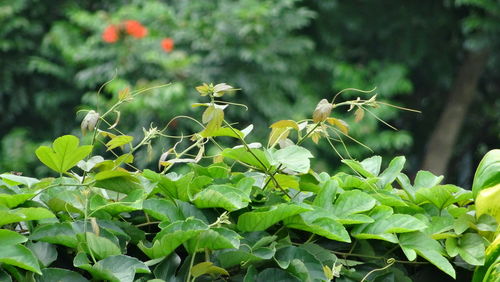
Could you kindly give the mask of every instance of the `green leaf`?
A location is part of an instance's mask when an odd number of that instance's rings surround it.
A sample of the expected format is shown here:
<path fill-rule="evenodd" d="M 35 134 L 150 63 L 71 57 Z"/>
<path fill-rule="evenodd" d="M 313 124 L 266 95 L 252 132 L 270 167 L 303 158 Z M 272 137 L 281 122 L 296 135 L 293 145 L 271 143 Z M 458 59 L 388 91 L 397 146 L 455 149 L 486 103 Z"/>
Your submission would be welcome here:
<path fill-rule="evenodd" d="M 118 147 L 122 147 L 127 144 L 132 142 L 134 138 L 133 136 L 121 135 L 113 137 L 110 141 L 109 141 L 106 143 L 107 151 L 109 151 Z"/>
<path fill-rule="evenodd" d="M 0 174 L 0 178 L 4 181 L 10 185 L 20 185 L 22 184 L 27 186 L 27 188 L 31 188 L 34 184 L 36 184 L 40 182 L 41 181 L 35 178 L 28 177 L 11 174 L 3 173 L 5 174 Z"/>
<path fill-rule="evenodd" d="M 152 247 L 147 247 L 142 241 L 137 246 L 147 255 L 152 259 L 155 259 L 169 255 L 173 251 L 180 245 L 190 239 L 198 235 L 203 231 L 208 229 L 208 225 L 198 219 L 191 219 L 189 218 L 184 221 L 179 221 L 173 222 L 156 235 Z"/>
<path fill-rule="evenodd" d="M 218 275 L 224 275 L 229 276 L 229 273 L 224 269 L 220 267 L 216 266 L 211 262 L 202 262 L 195 265 L 191 268 L 191 274 L 193 278 L 196 278 L 205 274 Z"/>
<path fill-rule="evenodd" d="M 500 223 L 500 207 L 499 203 L 500 199 L 500 184 L 493 187 L 484 189 L 480 191 L 476 198 L 475 204 L 476 208 L 476 216 L 479 217 L 484 214 L 490 215 L 495 218 L 498 223 Z"/>
<path fill-rule="evenodd" d="M 204 124 L 208 123 L 205 129 L 200 133 L 203 138 L 212 137 L 214 132 L 217 132 L 221 127 L 222 123 L 224 119 L 224 114 L 223 109 L 215 106 L 209 106 L 204 112 L 202 118 L 202 120 Z"/>
<path fill-rule="evenodd" d="M 417 172 L 414 183 L 414 190 L 418 190 L 422 188 L 429 188 L 433 187 L 437 185 L 441 182 L 444 177 L 445 176 L 437 176 L 427 171 L 422 171 L 422 170 Z"/>
<path fill-rule="evenodd" d="M 162 199 L 153 198 L 143 201 L 143 207 L 144 211 L 148 214 L 159 220 L 172 222 L 178 220 L 182 220 L 183 216 L 178 208 L 173 201 Z"/>
<path fill-rule="evenodd" d="M 20 245 L 5 245 L 1 244 L 0 247 L 0 263 L 16 266 L 23 269 L 37 273 L 37 274 L 41 274 L 40 266 L 39 265 L 37 259 L 29 249 L 24 246 Z"/>
<path fill-rule="evenodd" d="M 382 158 L 379 156 L 374 156 L 372 157 L 364 159 L 361 163 L 360 163 L 363 168 L 367 171 L 374 176 L 377 176 L 380 172 L 381 165 L 382 161 Z"/>
<path fill-rule="evenodd" d="M 0 229 L 0 241 L 2 245 L 14 245 L 26 242 L 29 239 L 22 235 L 18 233 L 10 230 L 4 229 Z"/>
<path fill-rule="evenodd" d="M 427 202 L 431 203 L 440 209 L 443 209 L 452 204 L 463 200 L 472 199 L 472 195 L 470 191 L 468 191 L 456 186 L 448 184 L 449 185 L 439 185 L 429 188 L 422 188 L 418 190 L 415 195 L 416 197 L 416 203 L 421 204 Z"/>
<path fill-rule="evenodd" d="M 254 167 L 261 168 L 259 169 L 265 170 L 269 169 L 271 165 L 265 154 L 262 150 L 256 149 L 250 149 L 251 153 L 244 148 L 237 148 L 233 149 L 227 148 L 222 151 L 221 155 L 227 158 L 233 159 Z M 256 159 L 258 158 L 261 162 Z"/>
<path fill-rule="evenodd" d="M 84 254 L 80 253 L 74 258 L 74 265 L 87 271 L 97 280 L 108 280 L 114 282 L 133 282 L 136 273 L 150 273 L 149 268 L 141 261 L 135 258 L 123 255 L 111 256 L 99 261 L 93 266 L 89 265 L 87 257 L 83 258 Z"/>
<path fill-rule="evenodd" d="M 384 206 L 378 206 L 370 212 L 370 216 L 374 219 L 374 222 L 355 226 L 350 233 L 356 238 L 361 239 L 374 239 L 387 241 L 393 243 L 397 243 L 398 241 L 397 237 L 393 234 L 388 233 L 384 232 L 389 228 L 391 223 L 385 219 L 389 218 L 393 213 L 392 207 Z"/>
<path fill-rule="evenodd" d="M 321 185 L 321 189 L 317 194 L 313 202 L 313 205 L 329 210 L 333 208 L 333 201 L 335 200 L 337 189 L 338 191 L 339 186 L 337 181 L 329 179 L 328 181 L 327 181 Z"/>
<path fill-rule="evenodd" d="M 95 234 L 90 232 L 86 232 L 82 237 L 84 236 L 88 248 L 91 253 L 98 259 L 103 259 L 115 255 L 120 255 L 122 250 L 110 240 L 106 238 L 98 236 Z"/>
<path fill-rule="evenodd" d="M 63 223 L 55 223 L 46 225 L 38 226 L 33 232 L 30 237 L 31 240 L 41 241 L 49 243 L 62 245 L 66 246 L 70 248 L 76 248 L 78 244 L 78 240 L 75 232 L 72 227 L 70 223 L 67 222 Z"/>
<path fill-rule="evenodd" d="M 485 155 L 478 166 L 475 173 L 472 187 L 473 197 L 475 198 L 482 189 L 494 186 L 500 183 L 500 149 L 494 149 L 485 154 Z"/>
<path fill-rule="evenodd" d="M 229 268 L 244 263 L 248 263 L 261 261 L 271 259 L 274 255 L 276 251 L 275 246 L 267 247 L 263 247 L 251 249 L 246 245 L 241 244 L 239 250 L 230 249 L 226 250 L 218 251 L 216 256 L 218 261 L 220 262 L 221 267 L 225 268 Z"/>
<path fill-rule="evenodd" d="M 330 217 L 317 217 L 313 214 L 317 211 L 311 211 L 306 213 L 288 218 L 284 220 L 284 223 L 287 227 L 306 231 L 325 237 L 332 240 L 343 242 L 352 242 L 347 231 L 344 226 L 335 220 Z"/>
<path fill-rule="evenodd" d="M 35 152 L 40 161 L 53 170 L 60 173 L 63 173 L 75 166 L 78 162 L 86 157 L 92 152 L 92 145 L 80 146 L 79 148 L 79 139 L 72 135 L 66 135 L 56 139 L 53 143 L 52 148 L 45 146 L 39 147 Z"/>
<path fill-rule="evenodd" d="M 280 281 L 295 282 L 302 281 L 298 279 L 298 278 L 283 270 L 275 268 L 266 268 L 258 274 L 255 280 L 250 280 L 252 281 L 256 281 L 260 282 L 267 281 Z"/>
<path fill-rule="evenodd" d="M 348 159 L 345 159 L 341 161 L 343 163 L 350 167 L 352 170 L 358 173 L 367 178 L 371 178 L 376 176 L 369 171 L 370 170 L 365 169 L 361 163 L 357 161 Z"/>
<path fill-rule="evenodd" d="M 407 256 L 410 261 L 414 260 L 414 256 L 408 256 L 407 251 L 411 250 L 427 260 L 452 277 L 455 278 L 456 275 L 453 267 L 450 263 L 442 254 L 444 251 L 440 244 L 425 234 L 420 232 L 414 232 L 410 233 L 405 233 L 400 235 L 399 239 L 399 243 L 401 247 Z"/>
<path fill-rule="evenodd" d="M 275 259 L 279 266 L 284 269 L 288 269 L 291 273 L 298 277 L 300 277 L 302 281 L 324 281 L 326 278 L 324 274 L 322 266 L 320 262 L 311 254 L 305 250 L 298 247 L 292 246 L 288 246 L 277 250 L 275 255 Z"/>
<path fill-rule="evenodd" d="M 228 211 L 234 211 L 246 207 L 250 201 L 249 194 L 250 191 L 246 191 L 246 192 L 229 185 L 211 185 L 194 196 L 193 203 L 199 208 L 213 208 L 218 207 L 223 208 Z"/>
<path fill-rule="evenodd" d="M 253 211 L 244 213 L 239 216 L 237 225 L 239 230 L 244 231 L 261 231 L 266 229 L 280 221 L 288 217 L 299 214 L 306 211 L 312 210 L 311 208 L 294 204 L 284 203 L 272 206 L 258 209 Z"/>
<path fill-rule="evenodd" d="M 149 170 L 145 170 L 142 175 L 156 184 L 159 191 L 167 197 L 175 199 L 179 199 L 186 202 L 190 201 L 190 195 L 191 193 L 189 189 L 190 184 L 193 180 L 194 172 L 191 172 L 185 175 L 179 177 L 175 174 L 162 175 Z"/>
<path fill-rule="evenodd" d="M 368 194 L 358 190 L 352 190 L 341 193 L 335 202 L 333 209 L 333 213 L 338 217 L 341 218 L 344 216 L 363 212 L 371 209 L 376 205 L 376 200 Z"/>
<path fill-rule="evenodd" d="M 379 181 L 377 182 L 377 186 L 381 188 L 383 188 L 387 186 L 385 185 L 391 184 L 396 178 L 399 174 L 403 168 L 406 161 L 405 157 L 403 156 L 398 156 L 393 159 L 390 163 L 388 167 L 379 176 Z"/>
<path fill-rule="evenodd" d="M 44 242 L 36 242 L 38 243 L 29 242 L 26 246 L 33 252 L 38 259 L 41 264 L 46 267 L 48 266 L 57 259 L 58 255 L 56 248 L 54 245 Z"/>
<path fill-rule="evenodd" d="M 241 236 L 234 231 L 226 228 L 220 227 L 216 227 L 205 231 L 202 231 L 199 236 L 194 238 L 190 240 L 186 243 L 186 249 L 188 249 L 190 253 L 194 252 L 195 246 L 197 246 L 197 251 L 201 249 L 205 249 L 215 250 L 224 249 L 239 248 L 240 244 L 240 240 Z"/>
<path fill-rule="evenodd" d="M 18 209 L 4 210 L 0 210 L 0 226 L 11 223 L 24 221 L 37 220 L 49 218 L 54 218 L 55 216 L 50 210 L 43 208 L 16 208 Z"/>
<path fill-rule="evenodd" d="M 181 260 L 179 256 L 174 252 L 159 263 L 155 268 L 153 272 L 154 273 L 154 277 L 168 281 L 174 277 L 181 262 Z"/>
<path fill-rule="evenodd" d="M 313 155 L 306 149 L 302 147 L 296 145 L 292 145 L 282 149 L 278 150 L 272 153 L 272 158 L 285 168 L 299 173 L 307 173 L 310 168 L 310 162 L 309 158 L 313 158 Z"/>
<path fill-rule="evenodd" d="M 128 194 L 136 190 L 142 190 L 143 188 L 140 184 L 140 180 L 136 177 L 130 173 L 125 171 L 104 171 L 96 174 L 95 179 L 96 181 L 95 186 L 101 188 L 121 193 Z"/>
<path fill-rule="evenodd" d="M 35 194 L 31 193 L 27 194 L 15 194 L 11 195 L 7 194 L 0 194 L 0 206 L 4 206 L 8 208 L 13 208 L 21 204 L 35 196 Z"/>
<path fill-rule="evenodd" d="M 76 272 L 65 269 L 57 268 L 46 268 L 42 269 L 42 275 L 40 276 L 35 276 L 36 282 L 55 282 L 53 281 L 62 282 L 86 282 L 90 281 L 86 279 L 83 276 Z"/>
<path fill-rule="evenodd" d="M 472 265 L 483 265 L 485 261 L 485 249 L 482 238 L 479 234 L 471 233 L 465 233 L 462 237 L 458 238 L 458 254 L 468 263 Z"/>
<path fill-rule="evenodd" d="M 242 139 L 245 137 L 244 133 L 239 130 L 233 128 L 233 129 L 225 127 L 224 128 L 220 128 L 214 131 L 211 135 L 212 137 L 223 136 L 232 137 L 238 139 Z"/>

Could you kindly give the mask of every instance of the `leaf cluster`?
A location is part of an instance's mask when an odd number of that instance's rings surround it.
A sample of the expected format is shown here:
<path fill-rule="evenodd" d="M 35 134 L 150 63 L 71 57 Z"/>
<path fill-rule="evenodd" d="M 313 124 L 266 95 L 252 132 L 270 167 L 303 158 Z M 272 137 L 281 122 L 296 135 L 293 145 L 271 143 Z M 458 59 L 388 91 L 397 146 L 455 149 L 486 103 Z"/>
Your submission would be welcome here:
<path fill-rule="evenodd" d="M 315 157 L 304 145 L 325 140 L 336 151 L 335 143 L 344 145 L 342 138 L 351 138 L 347 122 L 330 116 L 341 106 L 358 109 L 354 114 L 360 122 L 366 109 L 381 106 L 375 97 L 335 103 L 322 99 L 308 120 L 281 120 L 272 124 L 266 147 L 259 142 L 248 143 L 252 125 L 240 130 L 224 118 L 225 107 L 239 105 L 220 100 L 224 92 L 237 90 L 226 84 L 205 84 L 197 89 L 209 102 L 193 105 L 206 107 L 200 122 L 189 117 L 201 129 L 188 136 L 172 136 L 167 134 L 168 127 L 144 129 L 141 141 L 118 131 L 119 120 L 110 121 L 110 116 L 123 103 L 132 101 L 141 91 L 122 96 L 106 113 L 93 112 L 82 121 L 82 129 L 93 133 L 91 145 L 81 145 L 77 136 L 67 135 L 57 138 L 51 146 L 42 146 L 35 152 L 38 159 L 59 176 L 40 179 L 6 173 L 0 175 L 0 276 L 6 281 L 51 281 L 55 279 L 128 281 L 262 281 L 273 279 L 292 281 L 381 281 L 386 280 L 409 281 L 422 265 L 430 265 L 456 279 L 455 264 L 478 269 L 475 277 L 492 277 L 498 263 L 498 209 L 494 209 L 490 194 L 498 195 L 498 152 L 494 151 L 480 164 L 473 192 L 441 181 L 443 177 L 421 170 L 413 182 L 403 172 L 405 157 L 397 156 L 383 170 L 381 156 L 374 156 L 360 161 L 345 157 L 341 162 L 352 172 L 332 174 L 312 169 L 311 160 Z M 134 154 L 159 138 L 173 138 L 178 142 L 159 157 L 159 171 L 139 170 L 134 167 Z M 107 153 L 101 156 L 93 153 L 97 147 L 104 147 Z M 237 146 L 223 145 L 228 139 L 239 142 Z"/>

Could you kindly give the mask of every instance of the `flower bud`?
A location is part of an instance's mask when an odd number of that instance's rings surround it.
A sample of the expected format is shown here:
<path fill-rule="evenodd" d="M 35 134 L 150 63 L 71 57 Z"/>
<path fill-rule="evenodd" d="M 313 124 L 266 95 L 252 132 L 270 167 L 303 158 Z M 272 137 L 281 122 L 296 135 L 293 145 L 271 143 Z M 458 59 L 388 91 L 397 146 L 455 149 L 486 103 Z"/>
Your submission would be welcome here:
<path fill-rule="evenodd" d="M 99 113 L 98 113 L 93 110 L 92 110 L 90 111 L 89 111 L 82 121 L 81 126 L 82 134 L 85 135 L 87 130 L 89 131 L 93 131 L 94 130 L 98 120 L 99 120 Z"/>
<path fill-rule="evenodd" d="M 324 121 L 328 118 L 331 113 L 333 107 L 331 103 L 329 103 L 327 99 L 322 99 L 318 104 L 315 109 L 313 113 L 313 119 L 314 123 L 318 123 Z"/>

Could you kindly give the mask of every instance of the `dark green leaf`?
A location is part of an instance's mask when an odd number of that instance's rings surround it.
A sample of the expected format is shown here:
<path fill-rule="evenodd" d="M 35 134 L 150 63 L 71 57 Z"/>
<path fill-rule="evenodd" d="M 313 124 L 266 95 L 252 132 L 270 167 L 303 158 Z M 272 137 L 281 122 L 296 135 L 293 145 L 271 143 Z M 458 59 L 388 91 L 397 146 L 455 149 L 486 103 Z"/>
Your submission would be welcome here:
<path fill-rule="evenodd" d="M 57 259 L 58 255 L 56 248 L 54 245 L 44 242 L 36 242 L 38 243 L 29 242 L 26 246 L 32 251 L 41 263 L 42 265 L 46 267 L 48 266 Z"/>
<path fill-rule="evenodd" d="M 237 225 L 239 230 L 246 231 L 259 231 L 264 230 L 276 223 L 288 217 L 299 214 L 306 211 L 313 210 L 310 208 L 305 206 L 301 206 L 294 204 L 287 204 L 283 203 L 274 206 L 263 208 L 249 212 L 243 214 L 239 216 Z"/>
<path fill-rule="evenodd" d="M 65 269 L 57 268 L 46 268 L 42 270 L 42 275 L 40 276 L 35 276 L 36 282 L 56 282 L 54 281 L 61 282 L 86 282 L 90 281 L 86 279 L 83 276 L 76 272 Z"/>
<path fill-rule="evenodd" d="M 152 259 L 160 258 L 168 255 L 180 245 L 190 239 L 198 235 L 203 231 L 208 229 L 208 226 L 199 219 L 187 219 L 184 221 L 179 221 L 173 222 L 156 235 L 152 247 L 147 247 L 142 241 L 137 246 L 147 255 Z"/>
<path fill-rule="evenodd" d="M 34 272 L 38 274 L 41 274 L 40 266 L 39 265 L 37 259 L 29 249 L 21 245 L 5 245 L 1 244 L 0 247 L 0 263 L 16 266 L 23 269 Z"/>
<path fill-rule="evenodd" d="M 429 237 L 425 234 L 420 232 L 413 232 L 411 233 L 405 233 L 400 235 L 399 239 L 399 243 L 404 252 L 410 261 L 415 260 L 414 253 L 418 254 L 427 260 L 452 277 L 455 278 L 455 271 L 453 267 L 450 263 L 442 254 L 444 251 L 440 244 L 435 240 Z"/>

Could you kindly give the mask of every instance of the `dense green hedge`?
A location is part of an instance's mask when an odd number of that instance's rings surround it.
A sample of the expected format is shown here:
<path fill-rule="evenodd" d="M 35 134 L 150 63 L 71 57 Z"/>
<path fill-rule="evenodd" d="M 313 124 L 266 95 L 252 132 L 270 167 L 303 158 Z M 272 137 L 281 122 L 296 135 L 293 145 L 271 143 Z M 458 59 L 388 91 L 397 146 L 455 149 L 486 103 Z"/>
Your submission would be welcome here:
<path fill-rule="evenodd" d="M 41 146 L 36 151 L 37 158 L 57 176 L 39 179 L 8 173 L 0 174 L 0 278 L 4 281 L 53 281 L 57 280 L 88 281 L 247 281 L 404 281 L 434 279 L 442 273 L 454 278 L 471 277 L 475 267 L 474 281 L 498 281 L 499 250 L 498 201 L 500 187 L 498 150 L 491 151 L 478 166 L 474 191 L 442 183 L 443 177 L 421 170 L 412 182 L 404 172 L 405 157 L 397 156 L 383 169 L 381 156 L 374 156 L 361 161 L 346 159 L 341 160 L 348 172 L 334 174 L 310 169 L 314 158 L 309 149 L 317 142 L 327 142 L 333 150 L 349 136 L 349 125 L 344 121 L 330 116 L 333 109 L 355 108 L 355 118 L 360 121 L 369 108 L 383 106 L 374 97 L 340 102 L 323 100 L 319 102 L 310 119 L 277 121 L 271 125 L 269 140 L 248 143 L 253 126 L 243 128 L 224 117 L 226 107 L 242 108 L 246 106 L 225 102 L 221 97 L 235 89 L 223 83 L 218 85 L 204 84 L 196 90 L 208 100 L 193 106 L 204 108 L 201 121 L 183 115 L 175 119 L 192 121 L 199 129 L 190 135 L 171 136 L 167 126 L 162 129 L 152 126 L 144 131 L 140 141 L 118 130 L 120 121 L 114 113 L 125 103 L 135 99 L 143 92 L 121 92 L 116 103 L 107 111 L 88 111 L 81 124 L 82 132 L 87 134 L 89 144 L 83 145 L 78 137 L 69 134 L 55 139 L 51 146 Z M 176 139 L 175 145 L 152 157 L 158 161 L 158 170 L 136 170 L 133 158 L 140 149 L 146 149 L 162 138 Z M 242 145 L 225 147 L 228 139 L 236 140 Z"/>

